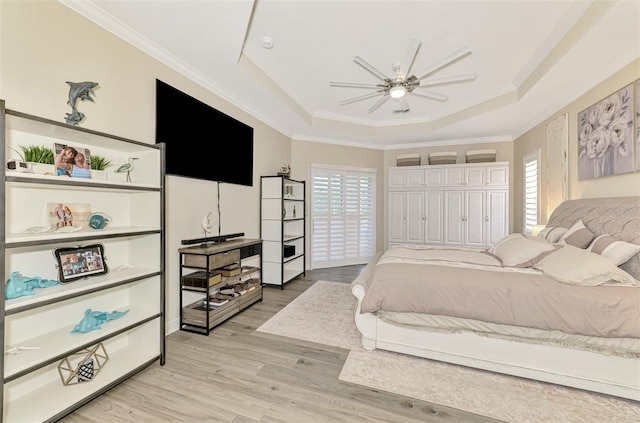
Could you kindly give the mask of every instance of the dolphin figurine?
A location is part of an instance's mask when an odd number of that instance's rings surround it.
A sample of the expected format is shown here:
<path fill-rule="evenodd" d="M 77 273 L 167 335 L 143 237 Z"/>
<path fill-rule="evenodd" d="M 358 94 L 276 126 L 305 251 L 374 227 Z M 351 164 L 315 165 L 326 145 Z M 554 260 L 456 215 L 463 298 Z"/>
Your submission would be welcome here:
<path fill-rule="evenodd" d="M 70 85 L 69 95 L 69 99 L 68 103 L 75 112 L 77 99 L 84 100 L 94 101 L 91 95 L 95 95 L 93 89 L 100 84 L 88 81 L 76 83 L 67 81 L 66 83 Z"/>

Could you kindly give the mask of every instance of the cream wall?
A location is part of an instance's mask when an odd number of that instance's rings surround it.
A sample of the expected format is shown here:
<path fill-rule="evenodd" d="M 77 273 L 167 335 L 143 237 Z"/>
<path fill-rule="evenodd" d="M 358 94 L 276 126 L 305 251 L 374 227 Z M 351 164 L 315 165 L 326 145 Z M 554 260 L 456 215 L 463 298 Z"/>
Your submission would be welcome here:
<path fill-rule="evenodd" d="M 5 99 L 7 108 L 64 122 L 65 114 L 72 110 L 67 104 L 69 87 L 65 81 L 94 81 L 100 84 L 95 90 L 94 103 L 88 101 L 78 102 L 78 109 L 87 116 L 80 126 L 148 143 L 155 143 L 155 78 L 160 79 L 254 128 L 254 156 L 261 159 L 254 161 L 254 187 L 225 184 L 220 185 L 221 233 L 244 232 L 247 237 L 259 238 L 259 175 L 276 173 L 282 164 L 291 161 L 291 140 L 152 58 L 55 1 L 0 1 L 0 98 Z M 203 237 L 200 221 L 207 212 L 212 210 L 217 235 L 217 183 L 169 176 L 166 180 L 166 249 L 167 331 L 178 329 L 179 307 L 179 249 L 183 239 Z M 229 141 L 227 135 L 217 134 L 212 127 L 212 134 L 201 134 L 204 141 L 213 144 Z M 222 158 L 211 156 L 211 166 Z"/>
<path fill-rule="evenodd" d="M 569 154 L 568 167 L 568 193 L 569 199 L 613 197 L 618 196 L 640 196 L 640 172 L 631 173 L 590 180 L 579 181 L 577 172 L 578 158 L 578 133 L 577 114 L 606 97 L 640 78 L 640 60 L 636 60 L 565 107 L 550 116 L 544 121 L 514 141 L 513 176 L 512 191 L 513 195 L 512 208 L 514 212 L 514 228 L 515 232 L 521 232 L 523 227 L 523 212 L 521 199 L 523 192 L 522 185 L 523 157 L 537 149 L 541 149 L 542 164 L 541 185 L 541 222 L 546 223 L 552 207 L 547 207 L 547 184 L 557 183 L 554 181 L 547 181 L 545 168 L 547 160 L 546 149 L 546 125 L 564 113 L 568 113 L 568 131 L 569 137 L 568 150 Z M 636 143 L 636 150 L 640 147 Z"/>

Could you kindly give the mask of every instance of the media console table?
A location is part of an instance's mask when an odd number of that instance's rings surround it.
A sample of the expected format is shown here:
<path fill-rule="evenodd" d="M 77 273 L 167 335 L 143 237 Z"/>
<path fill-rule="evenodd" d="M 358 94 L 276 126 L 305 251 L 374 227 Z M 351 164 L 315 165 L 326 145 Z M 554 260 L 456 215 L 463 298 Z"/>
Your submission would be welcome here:
<path fill-rule="evenodd" d="M 208 335 L 212 328 L 255 303 L 262 300 L 262 240 L 256 239 L 239 238 L 204 246 L 195 246 L 180 248 L 180 281 L 181 285 L 180 304 L 180 329 L 187 331 Z M 221 290 L 225 293 L 234 292 L 235 297 L 220 305 L 214 305 L 210 298 Z M 185 305 L 184 300 L 185 292 L 200 298 Z M 245 261 L 257 262 L 255 266 L 245 265 Z"/>

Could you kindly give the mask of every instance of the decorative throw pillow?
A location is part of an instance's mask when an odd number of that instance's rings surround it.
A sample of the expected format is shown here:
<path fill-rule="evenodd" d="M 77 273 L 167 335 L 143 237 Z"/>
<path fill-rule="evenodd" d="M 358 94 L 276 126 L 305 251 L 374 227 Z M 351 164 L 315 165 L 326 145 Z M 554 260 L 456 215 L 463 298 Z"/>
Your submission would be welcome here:
<path fill-rule="evenodd" d="M 586 228 L 582 220 L 578 220 L 580 221 L 575 222 L 558 241 L 559 244 L 567 245 L 571 245 L 580 248 L 584 249 L 588 247 L 593 239 L 594 235 L 590 230 Z"/>
<path fill-rule="evenodd" d="M 539 232 L 537 236 L 545 239 L 551 243 L 555 243 L 567 232 L 569 228 L 561 227 L 548 226 Z"/>
<path fill-rule="evenodd" d="M 569 245 L 563 247 L 555 250 L 533 265 L 532 267 L 541 271 L 545 274 L 561 282 L 573 285 L 586 286 L 594 286 L 606 284 L 618 284 L 628 286 L 640 286 L 640 282 L 623 270 L 619 268 L 610 260 L 586 250 Z"/>
<path fill-rule="evenodd" d="M 595 238 L 587 250 L 600 255 L 609 259 L 617 266 L 619 266 L 623 264 L 640 252 L 640 245 L 634 244 L 617 239 L 606 233 Z"/>
<path fill-rule="evenodd" d="M 504 267 L 516 267 L 521 268 L 526 267 L 530 267 L 547 254 L 559 247 L 551 244 L 542 238 L 534 237 L 528 237 L 519 233 L 515 233 L 506 236 L 494 244 L 494 245 L 486 251 L 500 260 Z"/>

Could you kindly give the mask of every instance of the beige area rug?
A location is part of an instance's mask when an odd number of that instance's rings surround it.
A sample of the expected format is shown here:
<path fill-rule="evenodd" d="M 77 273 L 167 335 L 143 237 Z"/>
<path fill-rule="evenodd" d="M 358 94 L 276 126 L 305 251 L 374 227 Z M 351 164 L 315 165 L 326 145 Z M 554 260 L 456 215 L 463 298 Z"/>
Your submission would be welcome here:
<path fill-rule="evenodd" d="M 338 380 L 421 400 L 508 422 L 519 423 L 531 422 L 576 423 L 623 423 L 640 422 L 640 403 L 636 402 L 545 383 L 384 351 L 367 351 L 360 346 L 360 336 L 353 319 L 356 301 L 350 290 L 350 284 L 334 282 L 318 281 L 306 291 L 257 329 L 257 331 L 349 349 L 350 352 Z"/>

